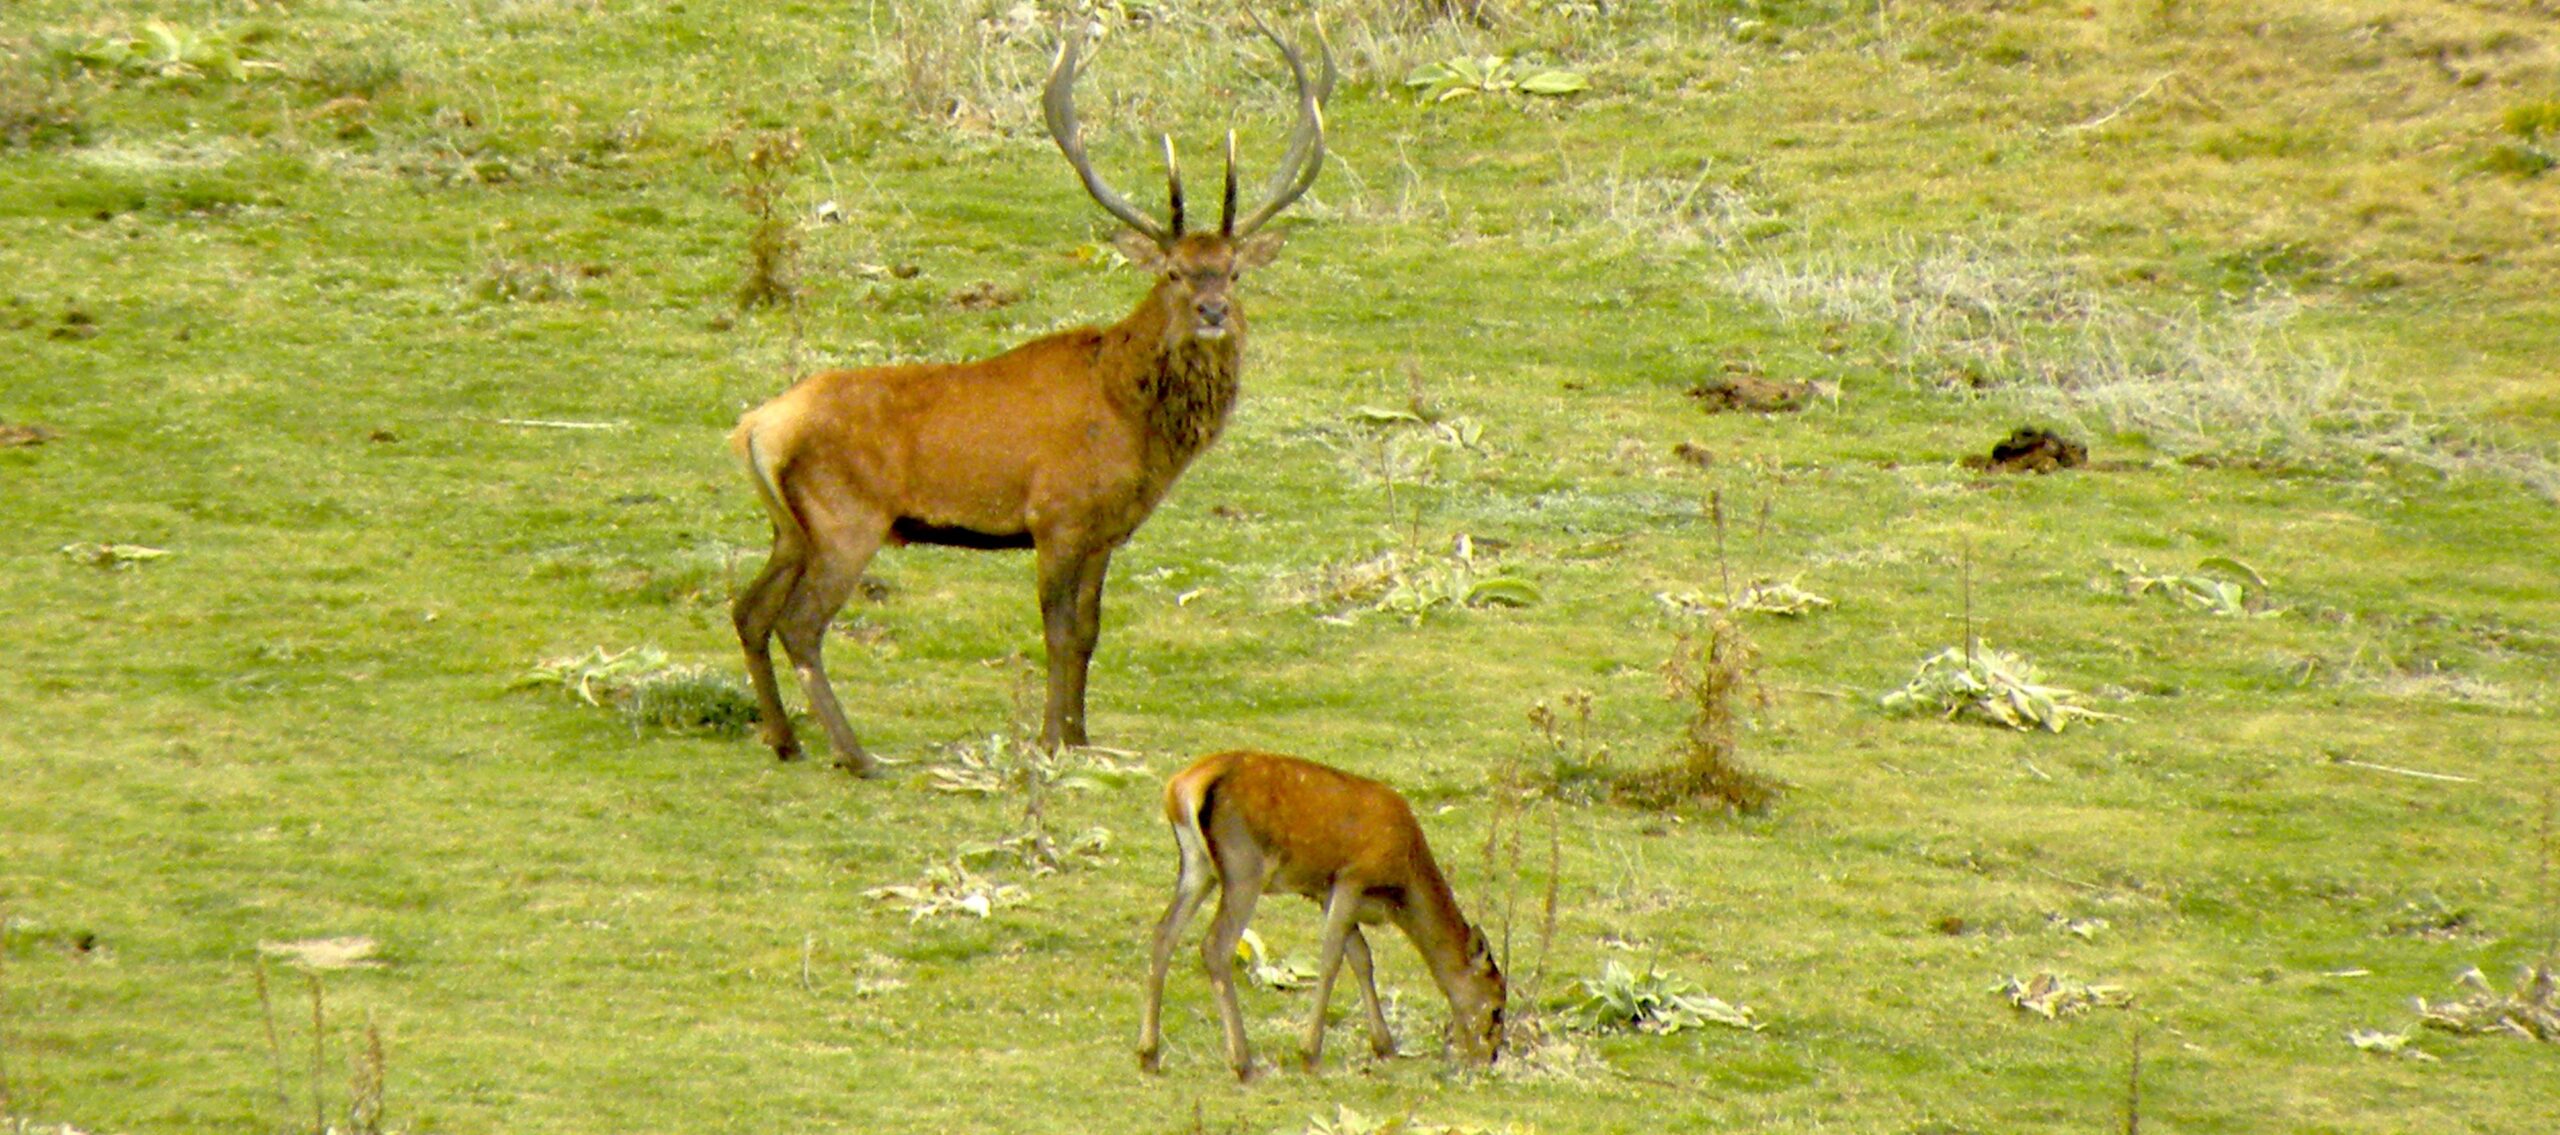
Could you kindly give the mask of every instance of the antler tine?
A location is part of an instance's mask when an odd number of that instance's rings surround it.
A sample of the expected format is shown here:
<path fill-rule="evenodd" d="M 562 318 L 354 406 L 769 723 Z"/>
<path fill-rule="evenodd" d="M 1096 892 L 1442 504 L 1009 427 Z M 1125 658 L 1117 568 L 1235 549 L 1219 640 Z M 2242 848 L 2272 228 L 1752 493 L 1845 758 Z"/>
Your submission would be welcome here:
<path fill-rule="evenodd" d="M 1173 139 L 1169 133 L 1163 136 L 1163 146 L 1168 178 L 1168 196 L 1170 220 L 1169 233 L 1174 240 L 1180 238 L 1185 230 L 1184 201 L 1180 172 Z"/>
<path fill-rule="evenodd" d="M 1221 235 L 1229 237 L 1234 236 L 1234 222 L 1238 197 L 1238 186 L 1236 160 L 1236 131 L 1230 129 L 1226 135 L 1225 156 L 1225 169 L 1222 198 Z"/>
<path fill-rule="evenodd" d="M 1328 97 L 1338 75 L 1328 47 L 1319 33 L 1318 40 L 1323 69 L 1320 79 L 1310 84 L 1301 52 L 1272 31 L 1250 8 L 1246 13 L 1258 30 L 1280 50 L 1293 75 L 1300 101 L 1300 113 L 1281 161 L 1269 183 L 1267 200 L 1233 228 L 1238 238 L 1251 234 L 1306 192 L 1320 172 L 1324 156 L 1322 104 Z"/>
<path fill-rule="evenodd" d="M 1169 245 L 1179 231 L 1180 217 L 1178 174 L 1174 182 L 1175 224 L 1171 231 L 1138 209 L 1103 181 L 1093 167 L 1083 145 L 1072 99 L 1072 89 L 1081 71 L 1079 52 L 1084 30 L 1080 28 L 1070 31 L 1062 44 L 1043 94 L 1044 119 L 1054 140 L 1096 202 L 1119 221 L 1162 245 Z"/>

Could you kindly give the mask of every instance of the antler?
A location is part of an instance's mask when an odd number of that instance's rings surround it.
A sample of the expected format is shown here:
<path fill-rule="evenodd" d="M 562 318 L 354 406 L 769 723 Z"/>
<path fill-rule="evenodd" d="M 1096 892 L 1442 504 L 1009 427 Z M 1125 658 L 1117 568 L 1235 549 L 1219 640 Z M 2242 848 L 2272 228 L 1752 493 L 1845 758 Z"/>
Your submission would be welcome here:
<path fill-rule="evenodd" d="M 1322 104 L 1328 99 L 1337 76 L 1333 59 L 1320 34 L 1317 39 L 1323 68 L 1320 78 L 1311 86 L 1301 53 L 1269 28 L 1257 15 L 1248 8 L 1246 13 L 1257 29 L 1277 46 L 1292 71 L 1301 112 L 1279 166 L 1266 188 L 1267 200 L 1241 221 L 1234 218 L 1235 193 L 1232 140 L 1229 148 L 1225 215 L 1222 219 L 1222 231 L 1238 239 L 1251 234 L 1303 195 L 1313 184 L 1321 168 L 1324 156 Z"/>
<path fill-rule="evenodd" d="M 1175 220 L 1170 228 L 1153 220 L 1104 182 L 1094 169 L 1082 143 L 1071 92 L 1081 70 L 1080 49 L 1084 31 L 1079 27 L 1065 38 L 1045 88 L 1043 103 L 1044 115 L 1050 133 L 1093 198 L 1116 219 L 1167 248 L 1179 237 L 1181 225 L 1179 170 L 1172 167 L 1171 139 L 1167 140 L 1168 175 Z"/>
<path fill-rule="evenodd" d="M 1337 77 L 1334 61 L 1319 35 L 1322 74 L 1311 85 L 1302 54 L 1248 10 L 1255 27 L 1278 47 L 1292 72 L 1301 110 L 1279 166 L 1266 187 L 1266 200 L 1240 222 L 1236 217 L 1237 193 L 1233 135 L 1228 136 L 1221 233 L 1235 239 L 1249 236 L 1304 194 L 1314 183 L 1324 160 L 1322 104 L 1328 99 Z M 1063 42 L 1044 90 L 1043 109 L 1049 132 L 1093 198 L 1114 218 L 1167 248 L 1184 232 L 1182 191 L 1171 140 L 1165 139 L 1171 224 L 1158 223 L 1109 186 L 1095 170 L 1083 145 L 1071 91 L 1081 72 L 1083 28 L 1071 31 Z"/>

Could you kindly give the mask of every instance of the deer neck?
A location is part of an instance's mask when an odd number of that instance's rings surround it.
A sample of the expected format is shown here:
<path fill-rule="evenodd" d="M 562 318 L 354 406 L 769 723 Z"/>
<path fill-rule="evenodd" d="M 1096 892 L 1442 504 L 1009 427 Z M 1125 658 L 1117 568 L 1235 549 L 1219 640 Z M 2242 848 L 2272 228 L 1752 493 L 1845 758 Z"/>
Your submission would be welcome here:
<path fill-rule="evenodd" d="M 1117 357 L 1121 389 L 1115 392 L 1142 425 L 1148 441 L 1149 472 L 1167 483 L 1218 437 L 1239 393 L 1238 373 L 1244 329 L 1240 316 L 1228 336 L 1213 340 L 1170 337 L 1163 298 L 1152 293 L 1115 330 L 1109 351 Z"/>
<path fill-rule="evenodd" d="M 1419 873 L 1406 889 L 1404 901 L 1390 915 L 1423 956 L 1434 980 L 1444 994 L 1454 996 L 1469 971 L 1468 924 L 1444 878 L 1435 869 Z"/>

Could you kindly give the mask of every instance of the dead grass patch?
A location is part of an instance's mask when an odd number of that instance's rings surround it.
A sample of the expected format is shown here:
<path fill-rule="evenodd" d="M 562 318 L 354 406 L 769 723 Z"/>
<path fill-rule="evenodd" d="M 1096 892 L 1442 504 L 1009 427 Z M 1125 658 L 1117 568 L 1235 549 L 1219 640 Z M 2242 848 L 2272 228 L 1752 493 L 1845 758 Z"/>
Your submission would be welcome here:
<path fill-rule="evenodd" d="M 2350 364 L 2290 334 L 2299 306 L 2282 292 L 2264 292 L 2225 307 L 2157 310 L 2134 305 L 2079 282 L 2070 271 L 2033 255 L 1970 241 L 1886 249 L 1880 257 L 1745 258 L 1732 262 L 1720 280 L 1727 289 L 1792 319 L 1853 322 L 1893 328 L 1888 367 L 1918 385 L 1968 396 L 1990 393 L 2041 417 L 2107 432 L 2136 434 L 2171 455 L 2260 460 L 2300 468 L 2338 470 L 2378 461 L 2408 465 L 2445 475 L 2506 480 L 2560 502 L 2560 460 L 2543 450 L 2504 443 L 2470 422 L 2396 404 L 2362 389 Z"/>

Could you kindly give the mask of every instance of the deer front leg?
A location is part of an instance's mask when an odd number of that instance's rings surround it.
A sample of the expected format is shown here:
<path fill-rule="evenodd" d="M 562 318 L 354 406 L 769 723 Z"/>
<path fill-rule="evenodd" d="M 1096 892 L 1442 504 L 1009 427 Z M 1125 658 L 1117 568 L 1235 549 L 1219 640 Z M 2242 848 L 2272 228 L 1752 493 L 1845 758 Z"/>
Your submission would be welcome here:
<path fill-rule="evenodd" d="M 1304 1068 L 1311 1074 L 1318 1072 L 1332 986 L 1342 964 L 1349 936 L 1356 933 L 1355 921 L 1360 899 L 1358 886 L 1337 882 L 1327 897 L 1324 908 L 1324 927 L 1314 994 L 1314 1005 L 1303 1051 Z"/>
<path fill-rule="evenodd" d="M 1356 923 L 1348 930 L 1345 953 L 1355 979 L 1359 982 L 1366 1010 L 1367 1025 L 1372 1053 L 1377 1058 L 1384 1059 L 1395 1055 L 1396 1046 L 1383 1010 L 1375 983 L 1371 954 L 1363 933 Z"/>
<path fill-rule="evenodd" d="M 1085 717 L 1085 694 L 1090 658 L 1098 638 L 1100 593 L 1111 550 L 1083 551 L 1063 544 L 1041 546 L 1038 590 L 1043 615 L 1047 670 L 1047 694 L 1041 745 L 1051 751 L 1062 745 L 1079 746 L 1089 743 Z"/>

